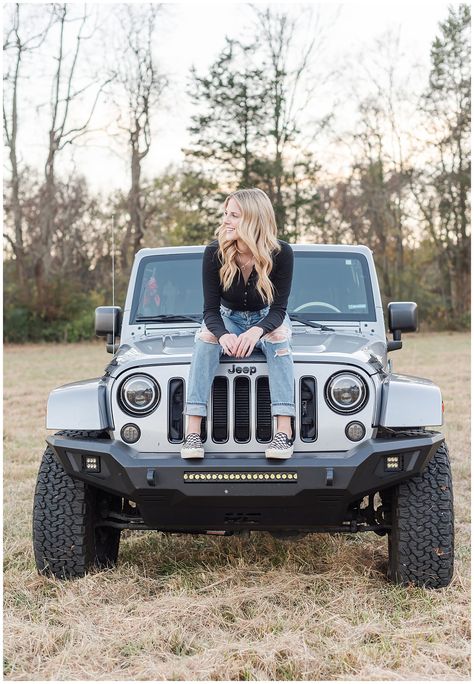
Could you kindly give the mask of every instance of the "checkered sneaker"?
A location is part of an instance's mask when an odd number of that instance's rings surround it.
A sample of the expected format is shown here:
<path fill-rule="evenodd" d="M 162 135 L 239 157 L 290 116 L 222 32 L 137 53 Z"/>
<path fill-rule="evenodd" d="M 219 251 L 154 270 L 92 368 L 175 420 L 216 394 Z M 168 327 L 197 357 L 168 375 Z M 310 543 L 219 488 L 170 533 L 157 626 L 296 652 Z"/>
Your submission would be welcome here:
<path fill-rule="evenodd" d="M 191 433 L 185 437 L 185 441 L 181 449 L 181 458 L 204 458 L 204 450 L 202 442 L 199 434 L 195 433 Z"/>
<path fill-rule="evenodd" d="M 269 446 L 265 451 L 266 458 L 273 459 L 288 459 L 293 453 L 293 440 L 289 438 L 284 432 L 277 432 Z"/>

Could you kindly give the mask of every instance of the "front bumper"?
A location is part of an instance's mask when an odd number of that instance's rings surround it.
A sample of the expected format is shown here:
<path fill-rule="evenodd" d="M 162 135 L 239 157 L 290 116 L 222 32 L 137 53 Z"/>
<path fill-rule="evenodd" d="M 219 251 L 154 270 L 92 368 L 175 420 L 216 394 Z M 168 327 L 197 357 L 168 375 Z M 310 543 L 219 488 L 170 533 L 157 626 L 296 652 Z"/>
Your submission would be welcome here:
<path fill-rule="evenodd" d="M 209 454 L 202 460 L 184 460 L 176 453 L 141 453 L 119 441 L 101 440 L 77 440 L 57 435 L 46 438 L 65 470 L 72 477 L 137 503 L 144 527 L 166 531 L 248 530 L 289 531 L 316 531 L 338 527 L 351 521 L 350 511 L 356 501 L 373 492 L 388 488 L 422 471 L 443 440 L 441 433 L 429 433 L 418 437 L 367 440 L 347 452 L 312 452 L 296 453 L 286 461 L 267 461 L 262 454 L 228 454 L 217 456 Z M 403 469 L 396 472 L 386 472 L 385 456 L 400 455 Z M 84 471 L 85 459 L 97 455 L 100 459 L 100 472 L 92 473 Z M 236 480 L 245 474 L 248 480 Z"/>

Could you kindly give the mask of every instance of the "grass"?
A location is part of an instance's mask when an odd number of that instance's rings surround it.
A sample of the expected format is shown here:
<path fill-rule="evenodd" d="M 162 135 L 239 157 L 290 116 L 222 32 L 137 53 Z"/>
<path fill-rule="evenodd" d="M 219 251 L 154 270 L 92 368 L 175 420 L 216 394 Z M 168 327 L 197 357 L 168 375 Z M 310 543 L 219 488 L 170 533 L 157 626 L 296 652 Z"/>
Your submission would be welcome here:
<path fill-rule="evenodd" d="M 7 346 L 5 350 L 4 520 L 4 677 L 8 680 L 391 680 L 465 680 L 470 678 L 470 518 L 469 335 L 460 333 L 404 335 L 404 350 L 393 353 L 394 371 L 432 378 L 441 386 L 445 405 L 445 433 L 450 449 L 454 480 L 456 512 L 456 563 L 453 584 L 441 591 L 397 587 L 386 583 L 386 540 L 371 533 L 352 536 L 315 534 L 293 542 L 278 541 L 266 534 L 254 534 L 248 539 L 124 532 L 118 567 L 66 583 L 36 575 L 31 544 L 31 512 L 36 475 L 44 446 L 46 401 L 50 389 L 67 382 L 100 375 L 110 358 L 101 344 Z"/>

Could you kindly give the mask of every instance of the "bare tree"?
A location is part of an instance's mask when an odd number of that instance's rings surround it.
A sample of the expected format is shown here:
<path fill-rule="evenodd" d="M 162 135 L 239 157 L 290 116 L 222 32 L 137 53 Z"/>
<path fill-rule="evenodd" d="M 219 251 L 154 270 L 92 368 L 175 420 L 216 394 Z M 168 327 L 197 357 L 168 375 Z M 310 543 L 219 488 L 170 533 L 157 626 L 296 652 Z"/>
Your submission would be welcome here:
<path fill-rule="evenodd" d="M 113 77 L 108 77 L 99 85 L 94 78 L 80 88 L 76 87 L 77 70 L 83 42 L 91 38 L 93 33 L 88 31 L 89 25 L 89 16 L 85 5 L 81 16 L 77 17 L 73 15 L 74 7 L 69 4 L 53 5 L 58 31 L 55 59 L 56 65 L 52 81 L 52 92 L 50 104 L 50 121 L 48 135 L 48 145 L 39 215 L 39 221 L 41 229 L 41 243 L 38 247 L 34 270 L 39 305 L 46 307 L 45 279 L 50 270 L 55 229 L 55 169 L 58 153 L 79 138 L 88 132 L 90 123 L 102 90 Z M 90 88 L 94 89 L 95 94 L 89 107 L 81 120 L 77 116 L 77 107 L 73 118 L 73 105 L 80 102 L 82 97 Z M 79 24 L 73 36 L 73 40 L 65 34 L 69 24 Z M 71 42 L 74 47 L 69 58 L 67 47 Z"/>
<path fill-rule="evenodd" d="M 395 257 L 393 266 L 394 274 L 392 289 L 393 296 L 397 297 L 401 296 L 399 290 L 404 264 L 404 245 L 407 229 L 406 190 L 411 169 L 407 151 L 403 141 L 406 136 L 401 123 L 403 119 L 403 108 L 408 99 L 399 69 L 402 57 L 399 32 L 391 32 L 376 41 L 376 51 L 372 58 L 379 66 L 380 78 L 374 77 L 373 71 L 365 70 L 374 88 L 379 108 L 384 114 L 382 128 L 385 140 L 385 164 L 388 168 L 386 188 L 386 204 L 387 212 L 390 217 L 390 237 L 394 244 Z M 379 163 L 383 160 L 379 154 Z"/>
<path fill-rule="evenodd" d="M 417 97 L 406 75 L 414 70 L 412 64 L 406 65 L 398 31 L 390 30 L 377 39 L 371 48 L 361 53 L 349 73 L 350 101 L 357 105 L 355 128 L 332 141 L 337 146 L 342 143 L 345 148 L 344 154 L 351 158 L 351 168 L 346 180 L 340 182 L 335 198 L 337 206 L 350 230 L 352 239 L 365 242 L 373 248 L 383 283 L 384 293 L 390 298 L 406 297 L 406 245 L 415 238 L 416 224 L 412 217 L 413 207 L 410 189 L 410 179 L 414 162 L 412 137 L 416 111 Z"/>
<path fill-rule="evenodd" d="M 38 15 L 33 17 L 30 11 L 23 22 L 19 21 L 27 11 L 19 3 L 13 11 L 11 24 L 6 33 L 4 48 L 10 58 L 6 78 L 6 96 L 4 106 L 4 129 L 6 142 L 10 152 L 11 174 L 11 191 L 7 211 L 12 218 L 12 231 L 6 231 L 6 238 L 14 253 L 20 278 L 34 281 L 35 288 L 29 287 L 29 298 L 33 292 L 38 312 L 47 317 L 52 304 L 47 285 L 52 272 L 57 234 L 63 235 L 68 227 L 59 223 L 61 213 L 58 209 L 61 199 L 56 176 L 57 159 L 62 150 L 88 132 L 93 114 L 105 83 L 98 83 L 95 77 L 86 78 L 77 74 L 84 41 L 93 37 L 86 8 L 78 15 L 76 6 L 69 4 L 52 4 L 41 8 Z M 24 171 L 28 184 L 22 196 L 17 143 L 21 112 L 25 107 L 27 93 L 21 91 L 21 67 L 26 54 L 32 55 L 41 45 L 53 50 L 54 68 L 51 77 L 46 157 L 42 181 L 38 189 L 32 170 Z M 34 203 L 36 216 L 32 224 L 24 225 L 23 208 L 27 203 L 30 208 Z M 32 31 L 27 29 L 39 18 L 43 21 L 44 29 Z M 36 102 L 38 111 L 45 105 Z M 84 105 L 84 97 L 89 97 L 89 103 Z M 43 60 L 41 64 L 44 68 L 48 62 Z M 30 219 L 33 214 L 31 210 L 27 213 Z M 21 23 L 25 23 L 26 29 L 22 29 Z"/>
<path fill-rule="evenodd" d="M 52 10 L 48 12 L 44 26 L 41 30 L 30 35 L 23 35 L 21 24 L 21 5 L 16 2 L 11 15 L 11 23 L 6 26 L 3 48 L 7 63 L 4 75 L 5 95 L 3 102 L 3 122 L 5 143 L 9 150 L 10 172 L 10 190 L 7 206 L 13 220 L 13 234 L 4 233 L 5 238 L 11 247 L 15 258 L 20 287 L 24 287 L 27 279 L 27 271 L 25 261 L 24 231 L 22 205 L 20 194 L 21 174 L 17 144 L 20 123 L 19 118 L 19 104 L 21 81 L 21 69 L 24 55 L 38 50 L 44 42 L 54 19 L 54 14 Z"/>
<path fill-rule="evenodd" d="M 141 245 L 146 227 L 144 223 L 144 195 L 142 185 L 142 162 L 149 152 L 151 144 L 151 124 L 154 111 L 159 102 L 167 82 L 165 76 L 159 73 L 153 51 L 154 39 L 156 31 L 157 18 L 162 6 L 157 4 L 135 6 L 129 5 L 123 6 L 118 15 L 120 27 L 116 49 L 117 81 L 120 90 L 115 96 L 118 106 L 125 100 L 127 121 L 125 125 L 120 115 L 119 129 L 126 133 L 128 140 L 131 179 L 127 202 L 128 218 L 121 245 L 121 263 L 123 270 L 127 268 L 133 255 Z"/>

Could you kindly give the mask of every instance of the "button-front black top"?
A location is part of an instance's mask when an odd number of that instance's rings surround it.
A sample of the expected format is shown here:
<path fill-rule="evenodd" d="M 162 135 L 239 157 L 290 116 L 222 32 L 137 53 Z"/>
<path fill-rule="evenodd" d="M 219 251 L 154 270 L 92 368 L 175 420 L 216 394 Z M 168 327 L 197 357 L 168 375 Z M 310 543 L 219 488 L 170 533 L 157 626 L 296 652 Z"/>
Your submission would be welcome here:
<path fill-rule="evenodd" d="M 207 328 L 218 338 L 228 332 L 224 324 L 219 310 L 221 304 L 233 310 L 244 311 L 257 311 L 263 309 L 267 304 L 256 288 L 258 275 L 254 267 L 246 284 L 243 276 L 239 268 L 229 289 L 224 292 L 220 283 L 219 270 L 221 265 L 218 254 L 219 240 L 215 240 L 206 247 L 203 258 L 202 276 L 204 300 L 204 322 Z M 294 258 L 291 246 L 286 242 L 278 240 L 282 250 L 273 256 L 273 267 L 269 275 L 270 279 L 274 286 L 274 299 L 267 314 L 258 324 L 266 334 L 278 328 L 284 320 L 291 288 Z"/>

